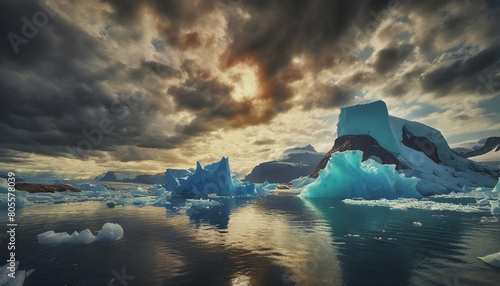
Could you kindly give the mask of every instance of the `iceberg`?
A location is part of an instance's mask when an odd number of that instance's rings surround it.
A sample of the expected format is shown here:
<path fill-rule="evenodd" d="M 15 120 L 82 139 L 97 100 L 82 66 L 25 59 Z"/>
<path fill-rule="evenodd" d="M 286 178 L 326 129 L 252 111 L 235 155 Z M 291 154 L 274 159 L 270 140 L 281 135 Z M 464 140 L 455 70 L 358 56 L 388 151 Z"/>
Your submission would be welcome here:
<path fill-rule="evenodd" d="M 237 176 L 231 173 L 228 158 L 223 157 L 220 161 L 203 167 L 198 161 L 195 170 L 191 169 L 187 170 L 167 169 L 165 174 L 166 178 L 165 188 L 175 194 L 206 196 L 209 194 L 214 194 L 220 196 L 249 195 L 255 195 L 255 184 L 240 181 Z"/>
<path fill-rule="evenodd" d="M 416 185 L 420 179 L 414 178 L 408 178 L 397 172 L 394 165 L 383 165 L 371 159 L 362 162 L 362 157 L 363 153 L 360 151 L 347 151 L 345 152 L 333 153 L 325 169 L 319 172 L 319 176 L 314 182 L 310 184 L 301 192 L 300 196 L 304 198 L 340 198 L 338 199 L 353 198 L 375 199 L 384 198 L 391 199 L 402 198 L 418 198 L 423 196 L 416 189 Z"/>
<path fill-rule="evenodd" d="M 479 259 L 488 264 L 495 267 L 500 267 L 500 252 L 492 254 L 482 257 L 478 257 Z"/>
<path fill-rule="evenodd" d="M 47 231 L 38 235 L 38 243 L 43 244 L 56 245 L 65 243 L 68 244 L 88 244 L 97 241 L 112 241 L 120 239 L 124 234 L 123 228 L 119 224 L 115 223 L 111 223 L 107 222 L 103 226 L 96 237 L 88 228 L 80 232 L 75 231 L 70 235 L 65 232 L 57 233 L 52 230 Z"/>
<path fill-rule="evenodd" d="M 23 270 L 18 270 L 19 265 L 19 261 L 12 261 L 0 267 L 0 285 L 5 286 L 22 286 L 24 283 L 25 279 L 33 273 L 35 269 L 27 270 L 29 271 Z M 11 273 L 14 273 L 14 278 L 7 276 Z"/>
<path fill-rule="evenodd" d="M 499 174 L 494 171 L 465 158 L 459 156 L 453 152 L 441 132 L 429 126 L 389 115 L 386 104 L 382 101 L 375 102 L 342 108 L 337 126 L 338 137 L 336 141 L 347 141 L 341 146 L 340 151 L 352 150 L 360 150 L 365 151 L 366 159 L 373 156 L 369 152 L 384 150 L 381 154 L 388 155 L 380 159 L 386 164 L 396 164 L 398 169 L 409 177 L 416 177 L 420 179 L 416 187 L 417 191 L 423 195 L 442 194 L 452 192 L 460 192 L 466 187 L 493 186 L 497 180 Z M 332 149 L 318 167 L 323 169 L 330 153 L 334 151 L 339 151 Z M 365 142 L 364 146 L 354 146 L 356 137 L 361 142 Z M 367 136 L 375 140 L 373 144 L 368 144 Z M 315 178 L 314 172 L 311 176 Z"/>
<path fill-rule="evenodd" d="M 135 187 L 130 190 L 130 194 L 134 197 L 143 197 L 150 196 L 149 192 L 141 187 Z"/>
<path fill-rule="evenodd" d="M 6 179 L 2 178 L 0 178 L 0 210 L 7 210 L 8 208 L 8 183 Z M 26 204 L 30 203 L 29 202 L 26 197 L 30 194 L 24 191 L 19 191 L 17 190 L 12 193 L 16 196 L 15 197 L 16 210 L 19 209 L 24 208 Z"/>

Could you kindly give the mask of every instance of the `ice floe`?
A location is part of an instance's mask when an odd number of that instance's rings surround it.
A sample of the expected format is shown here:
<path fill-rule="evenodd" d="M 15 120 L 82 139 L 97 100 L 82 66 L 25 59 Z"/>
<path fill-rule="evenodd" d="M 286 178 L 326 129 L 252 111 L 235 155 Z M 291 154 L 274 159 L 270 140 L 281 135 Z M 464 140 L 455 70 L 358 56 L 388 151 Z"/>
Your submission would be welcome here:
<path fill-rule="evenodd" d="M 108 223 L 103 224 L 102 229 L 101 228 L 96 237 L 88 228 L 80 232 L 75 231 L 70 235 L 66 232 L 61 232 L 57 233 L 52 230 L 47 231 L 38 235 L 38 243 L 43 244 L 55 245 L 62 244 L 88 244 L 97 241 L 112 241 L 120 239 L 124 234 L 123 228 L 119 224 L 115 223 Z"/>

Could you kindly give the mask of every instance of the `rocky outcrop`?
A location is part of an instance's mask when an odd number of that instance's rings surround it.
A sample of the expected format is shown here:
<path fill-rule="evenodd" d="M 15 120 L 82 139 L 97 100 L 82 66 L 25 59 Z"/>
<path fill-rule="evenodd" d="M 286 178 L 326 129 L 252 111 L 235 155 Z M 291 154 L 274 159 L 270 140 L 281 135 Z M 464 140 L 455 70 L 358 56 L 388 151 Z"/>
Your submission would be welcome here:
<path fill-rule="evenodd" d="M 351 150 L 359 150 L 363 151 L 363 156 L 362 160 L 364 161 L 370 158 L 370 157 L 376 160 L 380 160 L 382 164 L 395 164 L 397 170 L 405 168 L 404 164 L 400 162 L 397 158 L 385 149 L 381 147 L 375 139 L 369 135 L 344 135 L 336 139 L 333 147 L 323 158 L 315 169 L 308 177 L 317 178 L 320 170 L 325 168 L 332 154 L 336 152 L 341 152 Z"/>
<path fill-rule="evenodd" d="M 245 177 L 245 180 L 254 183 L 262 183 L 266 181 L 273 183 L 286 183 L 300 177 L 309 175 L 315 168 L 323 157 L 323 154 L 316 151 L 312 145 L 306 145 L 308 146 L 292 148 L 285 151 L 283 156 L 280 160 L 265 162 L 260 164 L 253 168 L 253 169 L 249 175 Z"/>
<path fill-rule="evenodd" d="M 490 137 L 485 140 L 485 141 L 483 146 L 474 150 L 469 150 L 460 148 L 454 149 L 455 153 L 462 157 L 467 158 L 483 155 L 492 151 L 500 151 L 500 137 Z M 478 142 L 482 142 L 484 140 L 482 140 Z"/>
<path fill-rule="evenodd" d="M 51 193 L 67 191 L 74 192 L 79 192 L 81 191 L 69 185 L 65 184 L 46 185 L 42 184 L 22 183 L 17 183 L 16 185 L 16 189 L 21 191 L 25 191 L 31 193 L 35 193 L 46 192 Z"/>
<path fill-rule="evenodd" d="M 441 163 L 438 152 L 437 151 L 437 147 L 432 141 L 425 137 L 419 136 L 415 136 L 404 126 L 402 130 L 403 132 L 403 144 L 415 150 L 423 153 L 437 164 Z"/>

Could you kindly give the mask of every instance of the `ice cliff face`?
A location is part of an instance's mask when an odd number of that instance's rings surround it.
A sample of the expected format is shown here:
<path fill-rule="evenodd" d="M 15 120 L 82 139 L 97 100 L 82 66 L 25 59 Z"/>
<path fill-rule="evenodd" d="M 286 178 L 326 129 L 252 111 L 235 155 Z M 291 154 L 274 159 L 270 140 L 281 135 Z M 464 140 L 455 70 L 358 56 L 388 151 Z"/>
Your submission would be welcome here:
<path fill-rule="evenodd" d="M 416 186 L 417 191 L 422 194 L 428 194 L 447 193 L 451 191 L 461 191 L 463 187 L 484 186 L 494 186 L 498 177 L 497 173 L 459 156 L 452 152 L 448 144 L 440 131 L 423 124 L 395 117 L 389 116 L 386 104 L 382 101 L 377 101 L 372 103 L 342 108 L 337 126 L 338 137 L 332 150 L 327 154 L 326 161 L 319 165 L 318 169 L 324 168 L 332 153 L 358 149 L 367 153 L 363 157 L 363 161 L 371 157 L 385 164 L 393 164 L 408 177 L 416 177 L 420 179 Z M 373 143 L 369 138 L 373 139 Z"/>

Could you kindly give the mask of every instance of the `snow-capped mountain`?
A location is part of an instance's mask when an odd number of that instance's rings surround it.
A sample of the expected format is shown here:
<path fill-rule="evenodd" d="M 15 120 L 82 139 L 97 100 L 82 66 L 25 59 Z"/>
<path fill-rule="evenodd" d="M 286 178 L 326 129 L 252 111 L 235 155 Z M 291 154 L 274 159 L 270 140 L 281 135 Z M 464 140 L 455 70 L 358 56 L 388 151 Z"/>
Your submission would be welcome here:
<path fill-rule="evenodd" d="M 372 103 L 342 108 L 337 126 L 337 132 L 338 136 L 332 149 L 321 162 L 315 171 L 311 173 L 310 177 L 317 177 L 319 170 L 325 168 L 333 153 L 351 150 L 363 150 L 363 161 L 369 158 L 384 164 L 394 164 L 399 171 L 409 177 L 415 177 L 419 179 L 416 188 L 420 194 L 432 194 L 447 193 L 451 191 L 460 191 L 465 187 L 494 186 L 497 181 L 499 174 L 492 170 L 460 156 L 452 151 L 440 131 L 423 124 L 395 117 L 389 115 L 386 105 L 383 101 L 377 101 Z"/>
<path fill-rule="evenodd" d="M 500 137 L 490 137 L 476 141 L 472 141 L 460 143 L 453 146 L 453 151 L 459 155 L 467 158 L 474 161 L 500 172 Z"/>
<path fill-rule="evenodd" d="M 250 174 L 245 177 L 245 181 L 249 181 L 253 183 L 262 183 L 266 181 L 273 183 L 285 183 L 302 176 L 306 176 L 311 173 L 325 155 L 316 151 L 312 145 L 306 145 L 308 146 L 292 148 L 284 151 L 283 156 L 281 159 L 275 161 L 265 162 L 254 167 Z"/>
<path fill-rule="evenodd" d="M 160 184 L 164 183 L 164 174 L 160 173 L 152 175 L 146 174 L 141 174 L 133 172 L 121 171 L 109 171 L 94 178 L 94 180 L 98 181 L 107 182 L 121 182 L 128 183 L 149 184 Z"/>
<path fill-rule="evenodd" d="M 464 158 L 468 158 L 477 162 L 500 161 L 500 137 L 488 137 L 490 138 L 485 138 L 478 141 L 473 141 L 465 142 L 454 145 L 453 151 Z"/>
<path fill-rule="evenodd" d="M 485 156 L 484 159 L 490 158 L 492 159 L 497 159 L 494 161 L 500 161 L 500 153 L 496 153 L 496 152 L 500 151 L 500 137 L 488 137 L 490 138 L 485 138 L 478 141 L 473 141 L 465 142 L 454 145 L 453 151 L 459 155 L 466 158 L 474 158 L 479 159 L 480 156 L 487 154 L 491 156 Z M 496 158 L 494 155 L 496 154 Z M 480 161 L 482 160 L 475 160 Z"/>

